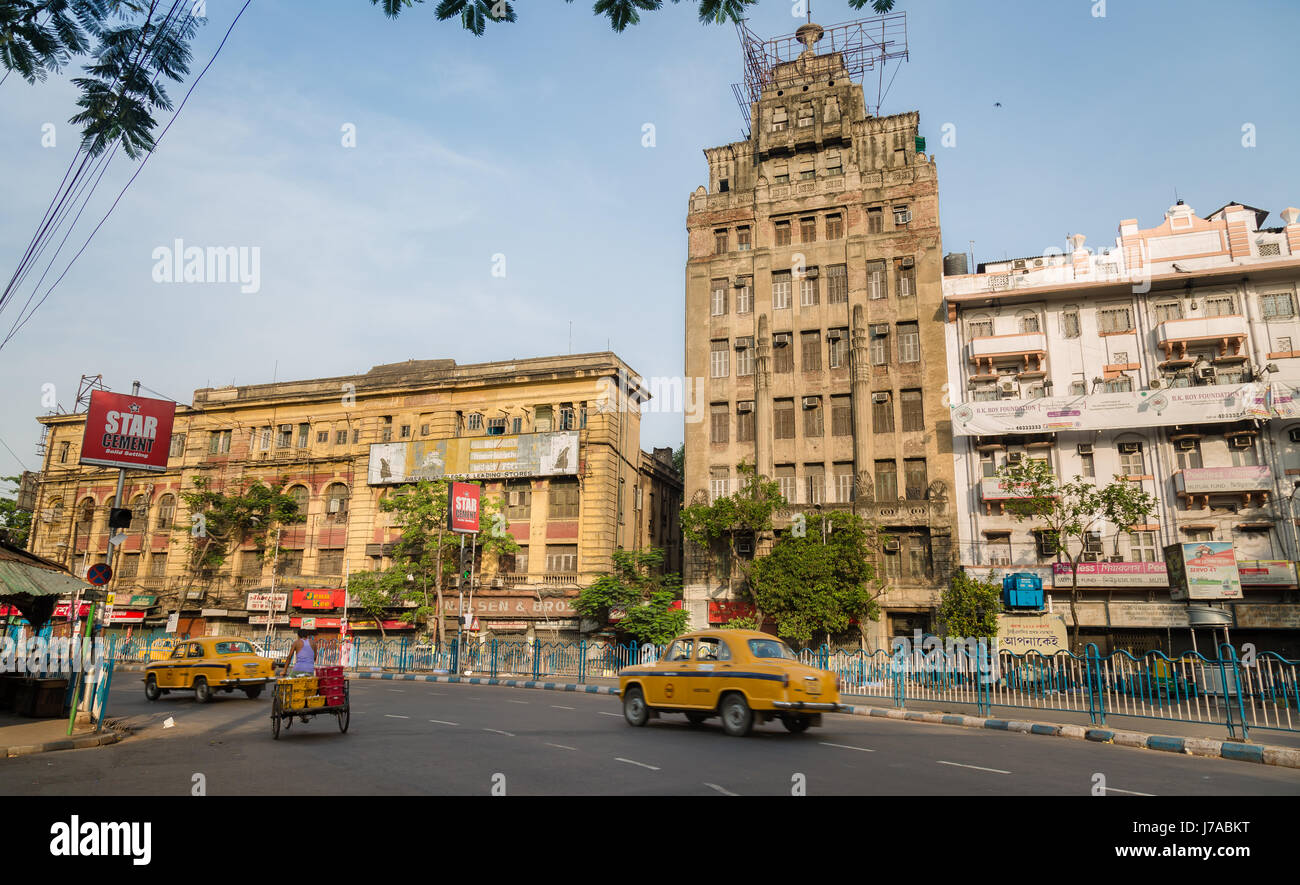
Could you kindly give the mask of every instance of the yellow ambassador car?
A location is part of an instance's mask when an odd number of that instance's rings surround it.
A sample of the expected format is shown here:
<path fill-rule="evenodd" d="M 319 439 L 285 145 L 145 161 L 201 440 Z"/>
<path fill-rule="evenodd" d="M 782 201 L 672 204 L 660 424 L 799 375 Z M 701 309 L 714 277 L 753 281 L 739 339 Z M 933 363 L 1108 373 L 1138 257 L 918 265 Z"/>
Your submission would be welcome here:
<path fill-rule="evenodd" d="M 241 689 L 250 699 L 258 697 L 267 684 L 274 681 L 273 661 L 258 655 L 254 647 L 244 638 L 225 636 L 215 636 L 179 641 L 166 660 L 147 664 L 144 679 L 146 697 L 152 701 L 173 690 L 193 690 L 198 703 L 208 703 L 216 691 L 230 692 Z"/>
<path fill-rule="evenodd" d="M 820 726 L 823 712 L 848 712 L 852 708 L 839 703 L 836 674 L 801 664 L 789 646 L 775 636 L 757 631 L 725 629 L 692 633 L 674 640 L 658 664 L 626 667 L 618 673 L 625 718 L 632 726 L 642 726 L 663 712 L 684 713 L 693 726 L 719 715 L 727 735 L 744 736 L 750 732 L 756 718 L 763 723 L 778 717 L 789 732 L 800 733 L 812 726 Z"/>

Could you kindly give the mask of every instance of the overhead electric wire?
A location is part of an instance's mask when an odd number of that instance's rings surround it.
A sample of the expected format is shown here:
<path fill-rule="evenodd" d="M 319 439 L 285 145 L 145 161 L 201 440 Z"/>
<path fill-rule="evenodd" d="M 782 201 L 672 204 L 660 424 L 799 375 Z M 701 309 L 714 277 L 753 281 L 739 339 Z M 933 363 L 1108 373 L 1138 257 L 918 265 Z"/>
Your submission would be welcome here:
<path fill-rule="evenodd" d="M 140 174 L 164 137 L 181 113 L 194 90 L 220 54 L 234 28 L 253 0 L 245 0 L 207 64 L 194 80 L 172 117 L 161 131 L 131 177 L 122 188 L 104 215 L 60 275 L 50 286 L 40 300 L 31 309 L 25 317 L 21 315 L 4 339 L 0 341 L 0 349 L 25 325 L 63 279 L 88 246 L 95 235 L 112 214 L 127 190 Z"/>
<path fill-rule="evenodd" d="M 99 174 L 96 178 L 93 170 L 89 175 L 96 180 L 84 200 L 76 218 L 51 258 L 50 264 L 19 312 L 19 317 L 0 346 L 4 346 L 37 308 L 28 308 L 70 234 L 106 171 L 108 163 L 121 145 L 123 136 L 119 134 L 110 150 L 102 155 L 105 159 L 92 158 L 83 143 L 72 159 L 57 192 L 42 218 L 41 223 L 4 292 L 0 294 L 0 314 L 6 309 L 14 292 L 25 280 L 30 271 L 77 200 L 74 191 L 84 191 L 85 184 L 81 179 L 91 158 L 99 161 Z M 147 49 L 139 53 L 135 61 L 114 84 L 121 84 L 151 58 L 160 41 L 175 27 L 177 33 L 184 33 L 194 18 L 197 4 L 191 6 L 182 20 L 177 14 L 187 5 L 187 0 L 173 0 L 172 5 L 163 19 Z M 151 85 L 155 84 L 162 73 L 161 69 L 155 72 Z M 76 170 L 70 183 L 68 177 L 75 166 Z M 37 307 L 46 299 L 42 298 Z"/>

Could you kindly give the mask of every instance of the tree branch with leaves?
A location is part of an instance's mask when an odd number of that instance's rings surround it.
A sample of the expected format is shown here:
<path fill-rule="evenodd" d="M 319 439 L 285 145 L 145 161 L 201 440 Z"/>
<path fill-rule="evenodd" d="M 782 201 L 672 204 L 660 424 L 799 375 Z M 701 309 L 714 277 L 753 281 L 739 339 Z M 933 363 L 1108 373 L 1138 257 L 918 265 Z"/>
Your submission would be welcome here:
<path fill-rule="evenodd" d="M 1005 464 L 997 473 L 1001 489 L 1014 495 L 1002 502 L 1004 509 L 1019 522 L 1031 520 L 1056 544 L 1058 562 L 1063 558 L 1070 564 L 1071 643 L 1078 653 L 1078 567 L 1091 535 L 1103 535 L 1113 527 L 1117 531 L 1131 531 L 1156 509 L 1155 498 L 1120 474 L 1111 483 L 1100 487 L 1088 479 L 1078 476 L 1063 482 L 1045 460 L 1024 459 L 1018 464 Z"/>

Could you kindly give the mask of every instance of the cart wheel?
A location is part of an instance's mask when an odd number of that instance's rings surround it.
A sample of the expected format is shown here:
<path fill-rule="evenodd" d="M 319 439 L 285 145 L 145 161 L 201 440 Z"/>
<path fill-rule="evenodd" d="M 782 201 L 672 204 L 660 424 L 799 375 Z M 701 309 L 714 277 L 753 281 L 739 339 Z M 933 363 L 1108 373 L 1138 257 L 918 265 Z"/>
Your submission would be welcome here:
<path fill-rule="evenodd" d="M 281 728 L 280 704 L 278 696 L 273 702 L 271 717 L 272 721 L 273 739 L 278 740 Z"/>
<path fill-rule="evenodd" d="M 347 732 L 350 722 L 350 707 L 345 705 L 342 711 L 336 714 L 339 730 L 343 733 Z"/>

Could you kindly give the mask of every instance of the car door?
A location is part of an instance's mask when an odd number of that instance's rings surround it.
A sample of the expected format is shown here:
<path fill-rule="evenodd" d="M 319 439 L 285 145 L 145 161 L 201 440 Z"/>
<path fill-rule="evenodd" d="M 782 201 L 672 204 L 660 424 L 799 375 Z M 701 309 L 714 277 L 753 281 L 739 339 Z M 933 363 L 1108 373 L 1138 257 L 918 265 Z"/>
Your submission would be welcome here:
<path fill-rule="evenodd" d="M 165 658 L 166 663 L 156 669 L 159 687 L 168 688 L 182 687 L 183 683 L 181 676 L 185 661 L 185 645 L 176 645 L 171 650 L 170 655 Z"/>
<path fill-rule="evenodd" d="M 689 677 L 689 690 L 690 706 L 711 709 L 716 707 L 719 693 L 726 679 L 725 675 L 730 666 L 730 651 L 725 641 L 718 637 L 705 636 L 697 639 L 694 659 L 693 676 Z"/>
<path fill-rule="evenodd" d="M 192 687 L 194 678 L 198 675 L 206 675 L 202 668 L 205 655 L 203 645 L 197 642 L 191 642 L 186 644 L 186 654 L 185 681 L 183 687 Z"/>
<path fill-rule="evenodd" d="M 682 706 L 689 694 L 688 677 L 684 676 L 693 668 L 694 639 L 676 639 L 668 648 L 664 657 L 655 668 L 656 675 L 648 679 L 647 692 L 651 706 L 670 707 Z"/>

